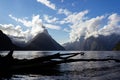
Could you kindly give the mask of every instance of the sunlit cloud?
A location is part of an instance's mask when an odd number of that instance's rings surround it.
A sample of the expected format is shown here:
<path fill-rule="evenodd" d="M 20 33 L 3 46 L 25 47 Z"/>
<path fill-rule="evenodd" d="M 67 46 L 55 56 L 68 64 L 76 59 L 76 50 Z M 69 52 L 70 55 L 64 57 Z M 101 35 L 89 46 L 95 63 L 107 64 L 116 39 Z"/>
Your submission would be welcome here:
<path fill-rule="evenodd" d="M 26 30 L 23 30 L 21 26 L 18 25 L 16 26 L 12 24 L 0 24 L 0 29 L 12 39 L 13 43 L 15 43 L 20 44 L 25 43 L 32 39 L 33 38 L 39 33 L 45 32 L 46 34 L 46 28 L 56 30 L 61 30 L 61 27 L 57 25 L 51 24 L 52 23 L 57 21 L 58 20 L 55 16 L 54 18 L 50 16 L 46 15 L 45 14 L 44 19 L 46 23 L 43 23 L 43 21 L 40 17 L 40 15 L 33 15 L 31 20 L 28 20 L 28 17 L 27 19 L 25 18 L 17 18 L 14 16 L 10 14 L 9 17 L 19 23 L 21 23 L 25 28 L 26 26 Z"/>
<path fill-rule="evenodd" d="M 29 34 L 25 32 L 27 31 L 23 31 L 21 27 L 22 26 L 16 25 L 18 26 L 14 26 L 13 24 L 0 24 L 0 30 L 1 30 L 7 35 L 10 37 L 13 43 L 17 43 L 18 42 L 23 44 L 24 47 L 25 44 L 24 43 L 28 41 L 27 37 L 28 35 Z"/>
<path fill-rule="evenodd" d="M 120 35 L 120 15 L 116 14 L 118 13 L 114 13 L 108 16 L 110 17 L 106 18 L 108 19 L 107 25 L 104 25 L 103 28 L 102 27 L 99 31 L 99 34 L 108 35 L 115 33 Z"/>
<path fill-rule="evenodd" d="M 58 30 L 62 29 L 61 28 L 61 27 L 56 25 L 50 24 L 44 24 L 46 27 L 47 28 Z"/>
<path fill-rule="evenodd" d="M 34 32 L 41 32 L 44 31 L 44 28 L 55 29 L 55 30 L 58 30 L 61 29 L 60 26 L 53 25 L 52 23 L 56 22 L 58 20 L 56 17 L 53 18 L 53 17 L 47 15 L 44 15 L 44 20 L 45 20 L 45 22 L 47 22 L 47 24 L 46 23 L 43 23 L 43 20 L 40 18 L 40 15 L 37 15 L 32 17 L 32 20 L 31 21 L 30 20 L 26 20 L 26 19 L 20 19 L 20 18 L 17 18 L 11 15 L 9 15 L 11 19 L 12 19 L 23 24 L 23 25 L 27 27 L 31 27 Z M 37 34 L 37 33 L 34 33 Z M 46 25 L 48 25 L 46 26 Z M 51 23 L 51 24 L 50 24 Z M 37 30 L 37 31 L 36 30 Z"/>
<path fill-rule="evenodd" d="M 70 41 L 74 42 L 75 41 L 80 41 L 78 40 L 82 37 L 84 37 L 85 39 L 91 36 L 98 37 L 99 35 L 103 35 L 105 36 L 110 35 L 116 33 L 114 34 L 119 34 L 120 36 L 120 17 L 119 15 L 115 13 L 116 14 L 112 14 L 107 17 L 105 15 L 94 17 L 96 18 L 83 19 L 87 16 L 84 15 L 86 14 L 84 11 L 80 13 L 85 13 L 83 14 L 77 18 L 76 16 L 78 16 L 78 14 L 74 15 L 75 16 L 71 18 L 74 20 L 70 20 L 69 17 L 66 18 L 68 23 L 72 24 L 70 27 L 71 29 L 69 33 Z M 107 20 L 107 24 L 106 26 L 104 22 L 104 25 L 103 22 L 106 18 Z"/>
<path fill-rule="evenodd" d="M 37 0 L 37 2 L 39 2 L 52 9 L 55 10 L 56 8 L 55 4 L 51 3 L 50 0 Z"/>
<path fill-rule="evenodd" d="M 79 13 L 76 12 L 69 15 L 65 18 L 64 19 L 65 23 L 70 23 L 75 24 L 73 23 L 78 23 L 82 20 L 86 18 L 84 17 L 88 12 L 88 10 L 84 10 L 86 11 L 77 12 Z"/>

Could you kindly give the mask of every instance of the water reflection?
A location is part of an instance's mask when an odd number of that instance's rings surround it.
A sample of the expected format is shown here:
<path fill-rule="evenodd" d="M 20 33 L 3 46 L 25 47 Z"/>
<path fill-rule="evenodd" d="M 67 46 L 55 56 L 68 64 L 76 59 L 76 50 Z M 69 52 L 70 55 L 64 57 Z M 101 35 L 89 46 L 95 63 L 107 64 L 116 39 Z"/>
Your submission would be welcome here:
<path fill-rule="evenodd" d="M 55 53 L 56 52 L 48 51 L 43 51 L 45 52 L 41 51 L 15 51 L 13 55 L 14 58 L 21 59 L 31 59 L 44 56 L 49 55 L 51 55 Z"/>
<path fill-rule="evenodd" d="M 60 64 L 59 69 L 58 67 L 59 71 L 57 72 L 56 72 L 48 74 L 15 74 L 11 76 L 11 79 L 42 79 L 40 80 L 45 79 L 51 80 L 50 79 L 54 80 L 59 79 L 65 79 L 70 80 L 68 79 L 73 79 L 77 80 L 76 79 L 88 80 L 92 79 L 91 80 L 95 79 L 93 80 L 100 79 L 100 80 L 107 79 L 120 79 L 120 63 L 118 63 L 114 61 L 103 61 L 105 62 L 99 61 L 100 62 L 95 61 L 97 62 L 78 62 L 66 63 Z M 15 51 L 13 56 L 15 57 L 13 58 L 24 59 L 30 59 L 38 57 L 47 55 L 51 55 L 59 52 L 62 54 L 67 53 L 73 53 L 82 52 L 80 51 L 44 51 L 46 52 L 40 51 Z M 75 58 L 79 59 L 88 59 L 95 58 L 100 59 L 111 58 L 120 59 L 120 51 L 83 51 L 85 52 L 84 56 L 79 55 L 75 57 L 72 58 L 77 59 Z M 0 54 L 6 54 L 9 52 L 3 52 Z M 46 70 L 45 73 L 47 73 Z"/>

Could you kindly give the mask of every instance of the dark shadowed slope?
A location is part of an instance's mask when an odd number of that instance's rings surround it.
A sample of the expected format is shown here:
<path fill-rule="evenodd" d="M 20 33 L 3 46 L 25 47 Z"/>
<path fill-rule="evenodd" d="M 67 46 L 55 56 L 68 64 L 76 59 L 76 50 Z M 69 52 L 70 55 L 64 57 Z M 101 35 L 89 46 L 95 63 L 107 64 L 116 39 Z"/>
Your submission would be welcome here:
<path fill-rule="evenodd" d="M 11 39 L 0 30 L 0 50 L 8 50 L 15 49 L 19 49 L 21 48 L 17 46 L 12 43 Z"/>
<path fill-rule="evenodd" d="M 64 46 L 66 49 L 67 50 L 95 50 L 100 51 L 104 50 L 105 51 L 109 50 L 113 50 L 114 46 L 115 48 L 116 42 L 117 44 L 120 40 L 120 35 L 116 34 L 112 34 L 107 36 L 101 35 L 100 35 L 97 37 L 92 36 L 86 39 L 82 38 L 84 39 L 81 38 L 79 41 L 71 42 L 72 43 L 68 42 L 70 43 L 65 43 Z"/>
<path fill-rule="evenodd" d="M 53 39 L 52 38 L 48 33 L 47 30 L 44 32 L 42 32 L 38 34 L 30 41 L 29 41 L 27 46 L 23 47 L 19 47 L 19 46 L 12 43 L 11 39 L 0 30 L 0 50 L 12 50 L 10 49 L 19 50 L 66 50 L 64 48 Z"/>
<path fill-rule="evenodd" d="M 46 29 L 44 32 L 37 34 L 30 42 L 29 40 L 27 47 L 26 45 L 26 49 L 35 50 L 66 50 L 52 38 L 47 31 Z"/>
<path fill-rule="evenodd" d="M 120 52 L 120 40 L 115 46 L 113 49 L 114 50 L 119 50 Z"/>

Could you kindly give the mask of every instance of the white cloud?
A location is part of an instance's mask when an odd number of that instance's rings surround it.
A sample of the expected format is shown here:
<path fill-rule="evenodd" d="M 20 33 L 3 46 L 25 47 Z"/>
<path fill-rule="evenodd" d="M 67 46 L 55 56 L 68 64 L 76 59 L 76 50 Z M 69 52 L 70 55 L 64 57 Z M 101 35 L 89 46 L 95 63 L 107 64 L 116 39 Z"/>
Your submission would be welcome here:
<path fill-rule="evenodd" d="M 42 19 L 40 19 L 40 15 L 33 16 L 31 21 L 29 21 L 25 19 L 23 19 L 17 18 L 11 15 L 10 17 L 14 20 L 21 23 L 25 26 L 27 27 L 31 27 L 32 29 L 31 28 L 32 33 L 37 34 L 39 32 L 43 32 L 45 27 L 51 29 L 60 30 L 61 29 L 60 26 L 55 25 L 51 24 L 44 24 L 44 25 L 43 27 Z M 50 16 L 46 15 L 44 15 L 44 20 L 48 23 L 53 23 L 57 21 L 58 20 L 55 16 L 54 18 Z"/>
<path fill-rule="evenodd" d="M 58 14 L 63 14 L 67 16 L 71 14 L 72 13 L 68 10 L 66 9 L 62 9 L 62 8 L 58 10 Z"/>
<path fill-rule="evenodd" d="M 62 20 L 62 21 L 58 21 L 58 18 L 46 15 L 42 16 L 44 17 L 45 24 L 44 25 L 43 27 L 42 21 L 42 19 L 40 19 L 40 15 L 33 16 L 32 19 L 33 20 L 28 21 L 28 19 L 22 18 L 24 19 L 20 19 L 15 17 L 11 15 L 9 15 L 12 19 L 23 24 L 24 26 L 29 27 L 31 28 L 25 31 L 22 31 L 21 27 L 19 26 L 15 27 L 14 25 L 4 25 L 4 26 L 3 30 L 7 30 L 10 31 L 11 29 L 11 33 L 9 34 L 13 33 L 11 34 L 16 33 L 13 35 L 19 35 L 20 37 L 24 35 L 27 40 L 29 40 L 36 34 L 40 32 L 44 31 L 45 28 L 44 27 L 45 26 L 46 28 L 58 30 L 61 30 L 61 27 L 57 25 L 53 25 L 55 23 L 57 22 L 57 23 L 59 22 L 59 24 L 63 24 L 67 23 L 68 24 L 70 29 L 66 28 L 63 29 L 63 31 L 65 31 L 69 33 L 70 41 L 75 42 L 73 41 L 77 41 L 82 37 L 87 38 L 91 36 L 99 37 L 97 36 L 100 35 L 109 35 L 114 33 L 119 34 L 120 34 L 120 15 L 119 15 L 115 13 L 108 16 L 102 15 L 103 16 L 98 16 L 91 18 L 86 17 L 86 14 L 88 14 L 88 10 L 73 13 L 69 11 L 66 9 L 59 9 L 58 12 L 60 14 L 65 14 L 66 16 L 67 17 Z M 22 33 L 22 35 L 17 34 L 19 33 Z M 5 32 L 8 33 L 10 32 Z M 51 23 L 52 23 L 53 23 L 52 25 Z M 16 31 L 17 30 L 19 31 Z"/>
<path fill-rule="evenodd" d="M 0 24 L 0 30 L 1 30 L 10 37 L 13 43 L 17 42 L 16 41 L 20 43 L 22 42 L 23 43 L 24 41 L 24 44 L 27 40 L 27 36 L 24 36 L 28 34 L 26 33 L 24 33 L 26 32 L 22 30 L 21 26 L 17 25 L 18 26 L 15 26 L 11 24 Z"/>
<path fill-rule="evenodd" d="M 44 24 L 44 25 L 43 27 L 42 20 L 40 17 L 40 15 L 37 15 L 33 16 L 31 20 L 28 20 L 28 18 L 26 19 L 27 18 L 20 19 L 22 18 L 17 18 L 11 15 L 9 15 L 9 17 L 17 22 L 22 23 L 27 30 L 22 30 L 21 26 L 17 25 L 19 26 L 17 26 L 10 24 L 6 24 L 2 25 L 1 23 L 0 27 L 1 25 L 0 29 L 4 31 L 7 35 L 11 35 L 10 36 L 15 43 L 18 42 L 27 42 L 33 38 L 33 37 L 39 33 L 43 32 L 47 32 L 46 31 L 45 27 L 46 28 L 57 30 L 60 30 L 61 28 L 61 27 L 56 25 L 50 24 Z M 46 21 L 50 23 L 55 21 L 58 19 L 56 18 L 55 18 L 47 16 L 47 17 Z"/>
<path fill-rule="evenodd" d="M 58 18 L 46 15 L 44 15 L 44 18 L 45 22 L 50 23 L 56 23 L 58 19 Z"/>
<path fill-rule="evenodd" d="M 17 22 L 19 22 L 23 24 L 23 25 L 27 27 L 31 27 L 32 25 L 32 23 L 31 22 L 26 20 L 25 18 L 23 19 L 17 18 L 13 16 L 10 14 L 9 17 Z"/>
<path fill-rule="evenodd" d="M 62 29 L 61 28 L 60 26 L 49 24 L 43 24 L 48 28 L 58 30 Z"/>
<path fill-rule="evenodd" d="M 25 26 L 27 27 L 31 27 L 31 34 L 34 36 L 39 33 L 44 31 L 44 28 L 42 23 L 42 19 L 40 19 L 40 15 L 33 16 L 31 21 L 25 20 L 27 19 L 23 19 L 17 18 L 11 15 L 9 15 L 10 17 L 11 18 L 16 21 L 21 23 Z"/>
<path fill-rule="evenodd" d="M 96 34 L 97 30 L 99 29 L 100 25 L 101 24 L 104 17 L 105 16 L 98 16 L 95 18 L 88 19 L 84 21 L 83 19 L 79 20 L 79 22 L 75 21 L 77 22 L 72 24 L 74 25 L 71 26 L 70 39 L 72 41 L 76 41 L 77 39 L 77 41 L 82 37 L 86 38 L 92 35 L 94 34 L 92 33 Z"/>
<path fill-rule="evenodd" d="M 14 36 L 23 36 L 23 34 L 20 34 L 22 30 L 21 27 L 22 26 L 17 25 L 19 26 L 15 26 L 11 24 L 3 24 L 5 25 L 1 24 L 0 25 L 0 29 L 7 34 L 9 34 L 9 33 L 13 35 Z"/>
<path fill-rule="evenodd" d="M 66 21 L 71 24 L 73 24 L 69 27 L 71 28 L 69 35 L 70 33 L 70 40 L 71 42 L 78 41 L 80 41 L 78 40 L 82 37 L 87 38 L 91 36 L 98 37 L 100 35 L 107 35 L 114 34 L 112 33 L 119 34 L 120 36 L 120 15 L 116 14 L 112 14 L 109 16 L 108 17 L 104 16 L 98 16 L 94 18 L 86 19 L 84 19 L 85 17 L 86 12 L 82 11 L 84 12 L 79 12 L 81 13 L 85 13 L 80 16 L 82 17 L 78 17 L 78 20 L 76 16 L 78 16 L 78 14 L 77 14 L 72 17 L 74 19 L 72 20 L 71 21 L 69 16 L 65 19 L 67 19 Z M 107 25 L 104 21 L 104 20 L 108 20 L 106 21 L 107 23 Z"/>
<path fill-rule="evenodd" d="M 87 28 L 86 35 L 85 34 L 86 38 L 94 34 L 96 34 L 97 31 L 98 33 L 99 28 L 103 25 L 101 25 L 103 21 L 103 19 L 106 17 L 104 16 L 97 16 L 96 18 L 92 18 L 88 20 L 85 21 L 86 27 Z"/>
<path fill-rule="evenodd" d="M 9 13 L 9 17 L 16 21 L 18 21 L 18 19 L 10 14 Z"/>
<path fill-rule="evenodd" d="M 16 26 L 12 24 L 0 24 L 0 30 L 1 30 L 10 37 L 13 43 L 22 44 L 23 44 L 23 46 L 27 45 L 25 43 L 32 39 L 38 32 L 39 34 L 39 27 L 33 27 L 30 29 L 24 30 L 26 31 L 22 30 L 21 26 L 18 25 Z"/>
<path fill-rule="evenodd" d="M 16 40 L 16 41 L 21 39 L 19 39 L 21 36 L 25 38 L 23 40 L 26 42 L 30 40 L 37 34 L 44 31 L 45 29 L 45 28 L 42 23 L 42 18 L 41 20 L 39 15 L 33 16 L 31 21 L 26 20 L 26 18 L 20 19 L 21 18 L 17 18 L 11 15 L 9 15 L 9 17 L 17 22 L 23 23 L 22 24 L 26 27 L 28 27 L 26 29 L 28 30 L 23 31 L 21 27 L 20 26 L 16 26 L 16 28 L 13 24 L 12 26 L 8 25 L 6 25 L 10 28 L 8 31 L 8 28 L 7 30 L 4 25 L 2 25 L 5 30 L 3 31 L 7 33 L 5 34 L 10 34 L 11 36 L 15 36 L 15 39 L 13 37 L 13 40 Z M 12 31 L 11 29 L 12 28 Z"/>
<path fill-rule="evenodd" d="M 50 0 L 37 0 L 37 2 L 39 2 L 43 4 L 52 9 L 55 10 L 56 8 L 55 4 L 51 3 Z"/>
<path fill-rule="evenodd" d="M 67 16 L 63 21 L 66 23 L 70 23 L 73 24 L 78 22 L 78 23 L 82 20 L 86 18 L 84 17 L 88 12 L 88 10 L 84 10 L 86 11 L 82 11 L 78 13 L 72 13 L 72 14 Z"/>
<path fill-rule="evenodd" d="M 115 33 L 120 34 L 120 15 L 119 15 L 115 13 L 111 15 L 108 17 L 108 20 L 107 25 L 106 25 L 102 28 L 99 30 L 99 34 L 108 35 Z"/>

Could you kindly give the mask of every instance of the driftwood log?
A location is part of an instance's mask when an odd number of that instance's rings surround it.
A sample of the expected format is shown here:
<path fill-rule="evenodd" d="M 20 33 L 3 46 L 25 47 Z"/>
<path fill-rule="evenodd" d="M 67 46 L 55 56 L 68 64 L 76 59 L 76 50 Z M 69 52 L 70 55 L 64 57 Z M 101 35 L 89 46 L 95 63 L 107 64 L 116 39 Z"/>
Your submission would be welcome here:
<path fill-rule="evenodd" d="M 118 59 L 109 58 L 103 59 L 74 59 L 72 58 L 78 55 L 84 56 L 85 53 L 84 52 L 76 53 L 68 53 L 62 54 L 58 53 L 51 55 L 49 55 L 45 56 L 32 59 L 22 59 L 24 60 L 15 59 L 12 57 L 13 51 L 10 51 L 8 55 L 4 57 L 0 57 L 0 75 L 3 74 L 7 75 L 5 74 L 8 73 L 6 74 L 21 73 L 42 73 L 47 72 L 47 73 L 52 71 L 52 73 L 55 69 L 55 71 L 57 70 L 58 72 L 59 68 L 57 67 L 56 69 L 56 66 L 58 66 L 58 64 L 67 63 L 82 61 L 89 61 L 87 62 L 92 61 L 111 61 L 120 62 L 120 60 Z"/>

